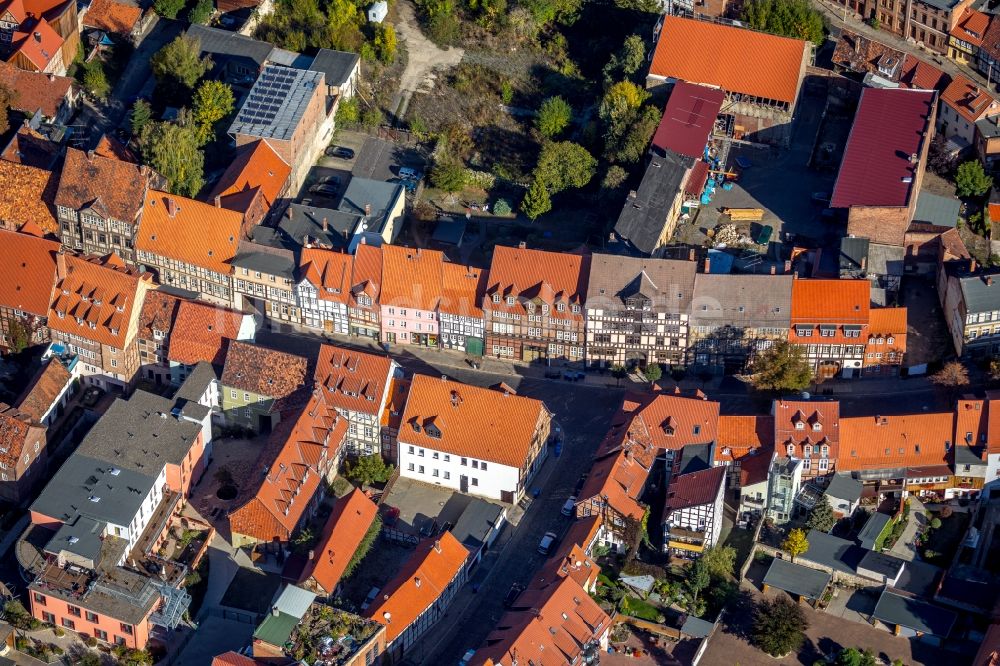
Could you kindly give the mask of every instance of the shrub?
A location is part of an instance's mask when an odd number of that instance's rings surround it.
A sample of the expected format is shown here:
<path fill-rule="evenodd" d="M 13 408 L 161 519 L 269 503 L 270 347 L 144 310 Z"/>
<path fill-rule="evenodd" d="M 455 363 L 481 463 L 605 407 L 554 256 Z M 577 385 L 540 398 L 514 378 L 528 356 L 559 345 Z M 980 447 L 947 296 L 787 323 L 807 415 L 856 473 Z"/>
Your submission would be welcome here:
<path fill-rule="evenodd" d="M 84 641 L 87 646 L 92 648 L 97 646 L 98 642 L 97 638 L 93 636 L 88 636 Z"/>
<path fill-rule="evenodd" d="M 54 627 L 53 632 L 57 637 L 63 637 L 65 634 L 65 630 L 61 627 L 58 626 Z"/>
<path fill-rule="evenodd" d="M 493 212 L 495 215 L 506 216 L 510 215 L 512 212 L 511 204 L 506 199 L 500 198 L 493 204 Z"/>
<path fill-rule="evenodd" d="M 944 519 L 948 518 L 952 516 L 954 512 L 951 506 L 945 505 L 940 510 L 940 517 Z"/>
<path fill-rule="evenodd" d="M 486 190 L 493 188 L 495 186 L 496 178 L 492 173 L 467 168 L 465 171 L 465 180 L 466 184 Z"/>
<path fill-rule="evenodd" d="M 939 518 L 935 517 L 930 522 L 930 527 L 933 529 L 940 529 L 940 528 L 942 524 L 941 520 Z"/>

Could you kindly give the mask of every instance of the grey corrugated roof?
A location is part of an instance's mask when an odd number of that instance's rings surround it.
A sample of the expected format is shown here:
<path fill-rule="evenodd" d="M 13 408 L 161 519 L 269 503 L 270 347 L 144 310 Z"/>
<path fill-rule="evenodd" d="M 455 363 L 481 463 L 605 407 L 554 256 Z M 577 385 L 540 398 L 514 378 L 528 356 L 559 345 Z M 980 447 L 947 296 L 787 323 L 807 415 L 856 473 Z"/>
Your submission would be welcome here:
<path fill-rule="evenodd" d="M 864 273 L 862 266 L 867 267 L 870 240 L 866 238 L 854 237 L 845 237 L 841 239 L 840 254 L 840 272 L 855 272 L 859 275 Z"/>
<path fill-rule="evenodd" d="M 762 327 L 787 328 L 790 324 L 792 276 L 737 274 L 720 275 L 698 273 L 695 278 L 694 295 L 691 310 L 692 325 L 708 326 L 729 324 L 740 327 Z"/>
<path fill-rule="evenodd" d="M 404 196 L 404 188 L 399 184 L 358 177 L 352 177 L 338 205 L 338 210 L 344 213 L 364 216 L 366 212 L 366 206 L 370 206 L 371 212 L 369 216 L 369 228 L 373 230 L 379 230 L 383 227 L 389 213 L 399 199 Z"/>
<path fill-rule="evenodd" d="M 954 448 L 954 457 L 956 465 L 983 465 L 986 463 L 981 456 L 979 447 L 974 448 L 966 444 L 964 438 L 961 443 L 956 444 Z"/>
<path fill-rule="evenodd" d="M 592 254 L 586 305 L 589 309 L 618 310 L 623 308 L 625 300 L 640 293 L 651 300 L 653 312 L 688 313 L 693 296 L 697 262 L 662 259 L 652 259 L 602 254 Z"/>
<path fill-rule="evenodd" d="M 959 216 L 961 203 L 956 197 L 944 197 L 924 190 L 919 193 L 913 221 L 933 224 L 937 226 L 955 227 Z"/>
<path fill-rule="evenodd" d="M 627 198 L 614 228 L 615 233 L 642 254 L 649 255 L 654 251 L 665 226 L 668 212 L 680 188 L 686 173 L 693 163 L 692 159 L 671 154 L 669 157 L 653 156 L 635 193 Z"/>
<path fill-rule="evenodd" d="M 873 612 L 874 617 L 888 624 L 900 625 L 916 631 L 940 637 L 947 637 L 950 633 L 956 619 L 956 614 L 950 611 L 918 599 L 898 594 L 885 589 L 879 599 Z"/>
<path fill-rule="evenodd" d="M 846 573 L 855 574 L 857 565 L 861 560 L 865 551 L 852 542 L 817 530 L 812 528 L 806 537 L 810 547 L 801 557 L 812 562 Z"/>
<path fill-rule="evenodd" d="M 709 636 L 714 628 L 714 624 L 703 619 L 688 615 L 680 629 L 683 634 L 696 638 L 705 638 Z"/>
<path fill-rule="evenodd" d="M 992 284 L 987 284 L 986 276 L 973 276 L 960 278 L 960 284 L 966 308 L 968 313 L 988 312 L 1000 309 L 1000 274 L 993 274 L 992 279 Z"/>
<path fill-rule="evenodd" d="M 294 585 L 286 584 L 278 596 L 273 605 L 280 611 L 289 614 L 297 619 L 301 619 L 314 601 L 317 595 L 303 588 Z"/>
<path fill-rule="evenodd" d="M 826 490 L 826 494 L 832 497 L 849 501 L 853 503 L 859 500 L 862 492 L 862 485 L 860 481 L 854 478 L 849 474 L 844 474 L 838 473 L 833 475 L 829 484 Z"/>
<path fill-rule="evenodd" d="M 891 276 L 902 276 L 904 271 L 904 263 L 905 249 L 900 246 L 895 246 L 872 243 L 869 248 L 868 261 L 868 271 L 873 274 Z"/>
<path fill-rule="evenodd" d="M 201 53 L 247 58 L 262 66 L 267 62 L 272 52 L 275 48 L 272 44 L 241 35 L 237 33 L 198 24 L 193 24 L 188 28 L 187 36 L 196 38 L 200 41 Z"/>
<path fill-rule="evenodd" d="M 858 565 L 859 570 L 871 571 L 894 581 L 906 564 L 906 561 L 894 556 L 869 550 L 864 555 Z"/>
<path fill-rule="evenodd" d="M 276 247 L 266 244 L 241 239 L 236 254 L 230 262 L 233 266 L 280 277 L 291 280 L 295 279 L 296 262 L 294 253 L 290 250 L 283 247 Z"/>
<path fill-rule="evenodd" d="M 453 536 L 472 552 L 477 552 L 484 544 L 488 535 L 500 519 L 504 510 L 502 506 L 473 497 L 471 502 L 466 506 L 461 515 L 450 530 Z"/>
<path fill-rule="evenodd" d="M 992 116 L 987 118 L 984 118 L 976 122 L 976 126 L 980 133 L 986 138 L 993 138 L 1000 137 L 1000 116 Z"/>
<path fill-rule="evenodd" d="M 327 85 L 332 86 L 342 86 L 349 78 L 359 60 L 359 54 L 325 49 L 320 49 L 309 66 L 310 70 L 324 73 Z"/>
<path fill-rule="evenodd" d="M 857 538 L 861 546 L 866 549 L 870 549 L 874 548 L 878 537 L 891 519 L 888 515 L 877 512 L 871 515 L 860 531 Z"/>
<path fill-rule="evenodd" d="M 781 559 L 774 558 L 763 580 L 763 584 L 809 599 L 819 599 L 832 579 L 832 575 L 826 572 L 810 568 Z"/>
<path fill-rule="evenodd" d="M 290 140 L 314 95 L 325 94 L 321 89 L 324 79 L 322 73 L 276 65 L 266 65 L 251 88 L 228 131 L 229 134 L 283 140 Z"/>

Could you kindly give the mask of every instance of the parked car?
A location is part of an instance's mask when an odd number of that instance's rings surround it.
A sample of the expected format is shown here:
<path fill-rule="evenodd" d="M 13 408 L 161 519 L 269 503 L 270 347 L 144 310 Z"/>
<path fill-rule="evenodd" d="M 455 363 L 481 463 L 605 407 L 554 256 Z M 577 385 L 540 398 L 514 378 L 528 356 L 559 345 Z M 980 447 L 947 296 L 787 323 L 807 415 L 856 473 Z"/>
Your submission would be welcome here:
<path fill-rule="evenodd" d="M 415 169 L 408 167 L 400 167 L 398 175 L 401 179 L 406 180 L 420 181 L 423 177 L 423 173 Z"/>
<path fill-rule="evenodd" d="M 340 146 L 330 146 L 325 149 L 325 154 L 330 157 L 334 157 L 349 160 L 354 159 L 355 153 L 353 149 Z"/>
<path fill-rule="evenodd" d="M 318 184 L 310 187 L 308 192 L 332 198 L 337 196 L 340 190 L 339 187 L 327 184 Z"/>
<path fill-rule="evenodd" d="M 540 554 L 548 556 L 558 536 L 553 532 L 547 532 L 541 540 L 537 549 Z"/>
<path fill-rule="evenodd" d="M 504 599 L 503 604 L 506 609 L 512 607 L 520 593 L 524 590 L 524 586 L 518 583 L 514 583 L 509 590 Z"/>
<path fill-rule="evenodd" d="M 820 203 L 826 205 L 830 203 L 831 196 L 829 192 L 822 191 L 818 191 L 811 194 L 811 199 L 813 202 Z"/>
<path fill-rule="evenodd" d="M 361 606 L 362 611 L 366 610 L 376 599 L 380 591 L 380 587 L 372 587 L 368 593 L 364 601 Z"/>
<path fill-rule="evenodd" d="M 467 666 L 472 660 L 475 654 L 475 649 L 468 649 L 465 653 L 460 662 L 459 661 L 459 666 Z"/>
<path fill-rule="evenodd" d="M 571 495 L 566 501 L 563 506 L 561 510 L 562 515 L 569 517 L 573 515 L 575 511 L 576 497 Z"/>

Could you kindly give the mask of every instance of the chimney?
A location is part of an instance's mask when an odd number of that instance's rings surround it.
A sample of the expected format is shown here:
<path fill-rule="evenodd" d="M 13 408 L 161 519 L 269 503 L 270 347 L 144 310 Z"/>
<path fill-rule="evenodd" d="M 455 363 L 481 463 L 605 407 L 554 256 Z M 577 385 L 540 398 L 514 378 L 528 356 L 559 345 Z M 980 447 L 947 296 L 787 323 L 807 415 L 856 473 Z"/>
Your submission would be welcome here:
<path fill-rule="evenodd" d="M 279 608 L 276 606 L 272 606 L 271 613 L 272 616 L 277 617 L 279 616 Z"/>
<path fill-rule="evenodd" d="M 286 210 L 286 217 L 290 220 L 293 216 L 293 211 L 290 205 Z"/>
<path fill-rule="evenodd" d="M 166 210 L 169 217 L 171 218 L 175 217 L 177 210 L 176 201 L 171 197 L 166 197 L 165 202 Z"/>
<path fill-rule="evenodd" d="M 415 577 L 414 580 L 415 585 L 419 588 L 421 585 L 421 580 L 419 577 Z"/>
<path fill-rule="evenodd" d="M 366 202 L 365 207 L 365 216 L 367 217 L 371 215 L 371 204 Z"/>
<path fill-rule="evenodd" d="M 770 268 L 770 274 L 772 275 L 776 275 L 776 266 L 772 265 Z"/>
<path fill-rule="evenodd" d="M 311 561 L 314 559 L 315 555 L 314 550 L 310 549 L 308 552 L 308 560 Z"/>
<path fill-rule="evenodd" d="M 525 241 L 521 241 L 518 245 L 518 249 L 526 249 L 526 243 Z"/>
<path fill-rule="evenodd" d="M 710 274 L 710 269 L 711 261 L 710 256 L 706 256 L 705 260 L 704 261 L 704 273 L 708 274 L 709 272 Z"/>
<path fill-rule="evenodd" d="M 343 240 L 344 238 L 345 242 L 348 238 L 348 232 L 346 228 L 342 231 Z M 362 243 L 364 243 L 364 238 L 362 238 Z M 325 217 L 324 220 L 325 222 Z"/>
<path fill-rule="evenodd" d="M 322 228 L 323 232 L 327 232 L 328 230 L 328 218 L 323 216 L 322 221 Z"/>
<path fill-rule="evenodd" d="M 975 258 L 970 258 L 969 263 L 969 272 L 974 273 L 975 273 L 978 267 L 977 260 L 976 262 Z"/>
<path fill-rule="evenodd" d="M 61 280 L 67 276 L 67 272 L 65 250 L 64 248 L 60 248 L 57 253 L 56 257 L 57 269 L 57 280 Z"/>
<path fill-rule="evenodd" d="M 987 276 L 985 281 L 987 286 L 992 286 L 993 282 L 993 280 L 992 276 Z"/>
<path fill-rule="evenodd" d="M 42 42 L 42 38 L 41 33 L 37 31 L 33 33 L 34 38 L 36 42 L 40 43 Z"/>
<path fill-rule="evenodd" d="M 867 257 L 862 257 L 860 263 L 860 267 L 862 271 L 866 270 L 867 262 Z"/>
<path fill-rule="evenodd" d="M 783 269 L 783 274 L 788 274 L 792 272 L 792 264 L 791 260 L 787 260 L 784 262 Z"/>
<path fill-rule="evenodd" d="M 221 208 L 221 195 L 216 195 L 214 199 L 214 204 L 216 208 Z"/>
<path fill-rule="evenodd" d="M 49 73 L 48 76 L 48 78 L 50 82 L 54 82 L 55 80 L 55 75 L 51 73 Z"/>
<path fill-rule="evenodd" d="M 691 261 L 695 261 L 696 257 L 696 254 L 694 249 L 693 248 L 689 250 L 688 260 Z"/>
<path fill-rule="evenodd" d="M 437 553 L 441 553 L 441 544 L 440 540 L 435 540 L 434 545 L 434 549 Z"/>

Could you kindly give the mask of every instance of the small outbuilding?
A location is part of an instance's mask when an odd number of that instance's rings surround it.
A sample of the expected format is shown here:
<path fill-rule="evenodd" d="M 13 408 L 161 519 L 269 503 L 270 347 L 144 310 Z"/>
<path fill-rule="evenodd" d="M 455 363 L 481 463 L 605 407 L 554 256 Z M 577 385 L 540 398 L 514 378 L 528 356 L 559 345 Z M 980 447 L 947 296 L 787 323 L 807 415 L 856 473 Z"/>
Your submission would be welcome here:
<path fill-rule="evenodd" d="M 850 516 L 858 507 L 862 491 L 862 485 L 860 481 L 854 478 L 849 474 L 839 474 L 834 474 L 825 493 L 835 514 L 839 517 Z"/>
<path fill-rule="evenodd" d="M 917 598 L 891 591 L 887 587 L 880 597 L 873 612 L 872 617 L 888 625 L 894 634 L 906 637 L 922 637 L 929 642 L 938 643 L 950 634 L 956 619 L 955 613 Z"/>
<path fill-rule="evenodd" d="M 815 602 L 821 599 L 832 578 L 830 573 L 796 564 L 785 560 L 776 558 L 772 562 L 763 580 L 763 588 L 765 592 L 770 588 L 780 589 L 792 595 L 798 600 L 802 601 Z"/>
<path fill-rule="evenodd" d="M 380 0 L 372 4 L 368 9 L 368 20 L 372 23 L 382 23 L 386 17 L 388 12 L 388 5 L 386 0 Z"/>
<path fill-rule="evenodd" d="M 858 541 L 861 547 L 870 550 L 874 550 L 877 543 L 882 532 L 890 522 L 891 518 L 886 514 L 876 512 L 871 516 L 862 528 L 858 535 Z"/>

